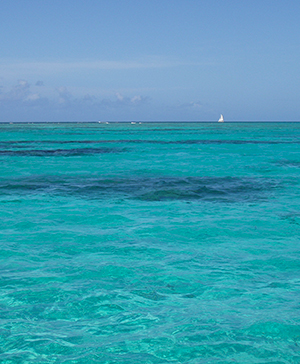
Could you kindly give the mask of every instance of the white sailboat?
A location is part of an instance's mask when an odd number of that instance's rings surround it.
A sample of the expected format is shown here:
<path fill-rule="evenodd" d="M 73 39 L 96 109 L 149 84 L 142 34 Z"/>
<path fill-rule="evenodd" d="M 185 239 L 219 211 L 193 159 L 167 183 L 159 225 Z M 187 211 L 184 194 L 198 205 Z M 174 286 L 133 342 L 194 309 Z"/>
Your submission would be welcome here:
<path fill-rule="evenodd" d="M 223 114 L 221 114 L 219 119 L 218 122 L 224 122 L 224 119 Z"/>

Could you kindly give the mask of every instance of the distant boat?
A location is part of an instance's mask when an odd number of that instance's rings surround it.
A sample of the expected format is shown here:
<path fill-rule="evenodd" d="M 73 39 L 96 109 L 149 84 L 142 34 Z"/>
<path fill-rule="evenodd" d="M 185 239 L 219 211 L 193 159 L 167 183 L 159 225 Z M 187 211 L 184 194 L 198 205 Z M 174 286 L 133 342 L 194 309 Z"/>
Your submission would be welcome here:
<path fill-rule="evenodd" d="M 224 119 L 223 114 L 221 114 L 219 119 L 218 122 L 224 122 Z"/>

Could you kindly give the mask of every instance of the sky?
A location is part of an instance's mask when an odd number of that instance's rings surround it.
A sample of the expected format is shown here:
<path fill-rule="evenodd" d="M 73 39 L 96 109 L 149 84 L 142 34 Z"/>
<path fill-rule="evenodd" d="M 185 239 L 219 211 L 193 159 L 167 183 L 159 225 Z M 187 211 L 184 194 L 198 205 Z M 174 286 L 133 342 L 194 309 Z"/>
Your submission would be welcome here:
<path fill-rule="evenodd" d="M 215 121 L 223 114 L 226 121 L 300 121 L 300 0 L 96 0 L 0 0 L 0 121 L 113 121 Z"/>

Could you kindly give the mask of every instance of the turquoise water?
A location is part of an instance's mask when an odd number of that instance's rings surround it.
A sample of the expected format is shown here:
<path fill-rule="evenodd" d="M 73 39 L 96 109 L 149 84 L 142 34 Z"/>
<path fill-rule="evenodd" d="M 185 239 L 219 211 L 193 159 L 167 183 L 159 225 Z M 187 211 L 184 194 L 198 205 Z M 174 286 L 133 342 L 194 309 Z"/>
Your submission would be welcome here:
<path fill-rule="evenodd" d="M 299 244 L 300 222 L 300 123 L 225 123 L 77 124 L 0 124 L 0 245 L 0 363 L 9 363 L 296 363 L 300 363 L 300 251 Z"/>

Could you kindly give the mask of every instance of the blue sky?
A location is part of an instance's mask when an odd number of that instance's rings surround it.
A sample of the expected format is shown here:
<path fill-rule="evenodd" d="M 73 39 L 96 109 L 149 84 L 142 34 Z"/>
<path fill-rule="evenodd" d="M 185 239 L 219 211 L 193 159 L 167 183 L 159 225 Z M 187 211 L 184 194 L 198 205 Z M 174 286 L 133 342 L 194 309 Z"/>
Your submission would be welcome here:
<path fill-rule="evenodd" d="M 242 121 L 300 121 L 300 0 L 294 0 L 140 0 L 1 0 L 0 9 L 0 121 L 85 121 L 104 120 L 203 121 L 218 120 L 220 112 L 224 114 L 225 120 Z"/>

